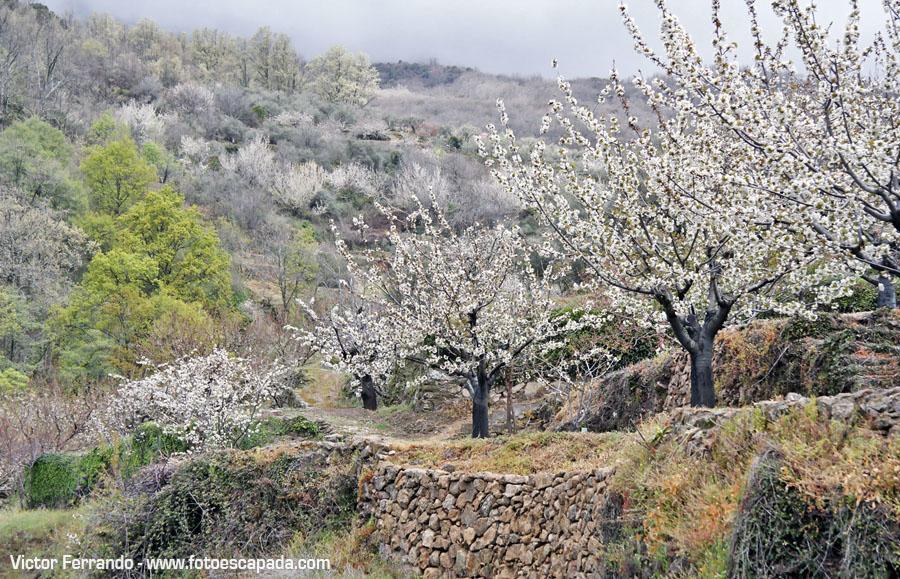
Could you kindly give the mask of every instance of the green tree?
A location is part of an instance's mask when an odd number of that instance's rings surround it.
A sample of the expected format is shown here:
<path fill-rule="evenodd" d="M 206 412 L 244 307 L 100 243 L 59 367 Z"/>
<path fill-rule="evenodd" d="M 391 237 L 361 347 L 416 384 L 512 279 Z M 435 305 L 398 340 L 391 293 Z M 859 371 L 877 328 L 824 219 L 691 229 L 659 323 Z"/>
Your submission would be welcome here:
<path fill-rule="evenodd" d="M 4 393 L 20 391 L 26 389 L 29 380 L 27 375 L 11 367 L 10 367 L 0 371 L 0 394 Z"/>
<path fill-rule="evenodd" d="M 130 136 L 127 128 L 117 121 L 110 111 L 105 111 L 93 121 L 87 135 L 87 142 L 93 145 L 105 145 L 112 141 Z"/>
<path fill-rule="evenodd" d="M 76 203 L 77 186 L 69 173 L 69 164 L 71 160 L 71 147 L 62 132 L 36 117 L 16 122 L 0 133 L 0 177 L 6 183 L 13 185 L 28 194 L 33 202 L 38 198 L 46 198 L 56 207 L 72 208 Z"/>
<path fill-rule="evenodd" d="M 36 337 L 40 335 L 40 324 L 36 318 L 33 306 L 21 292 L 12 287 L 0 286 L 0 369 L 14 366 L 19 370 L 30 370 L 29 363 L 33 361 L 35 349 L 39 341 Z"/>
<path fill-rule="evenodd" d="M 317 258 L 318 246 L 314 227 L 308 222 L 302 222 L 297 228 L 289 223 L 274 221 L 263 232 L 263 251 L 267 256 L 279 288 L 280 306 L 279 316 L 281 322 L 288 323 L 302 291 L 315 284 L 319 269 Z"/>
<path fill-rule="evenodd" d="M 156 172 L 139 153 L 135 143 L 130 139 L 124 138 L 102 146 L 93 147 L 80 166 L 88 186 L 91 208 L 97 211 L 117 215 L 121 214 L 157 180 Z"/>
<path fill-rule="evenodd" d="M 304 72 L 304 87 L 309 89 L 328 102 L 352 104 L 362 106 L 368 103 L 379 86 L 379 76 L 377 70 L 371 65 L 367 56 L 362 53 L 353 54 L 340 46 L 334 46 L 325 53 L 311 60 L 306 66 Z"/>
<path fill-rule="evenodd" d="M 152 141 L 147 141 L 141 148 L 141 152 L 144 160 L 156 170 L 158 181 L 161 184 L 166 184 L 175 168 L 176 164 L 175 158 L 164 146 Z"/>
<path fill-rule="evenodd" d="M 166 349 L 159 344 L 167 325 L 179 324 L 179 336 L 187 341 L 202 342 L 210 335 L 210 315 L 226 315 L 232 299 L 229 257 L 221 248 L 216 231 L 204 223 L 198 211 L 192 207 L 184 207 L 184 199 L 168 186 L 158 191 L 152 191 L 113 221 L 114 232 L 109 231 L 109 221 L 101 219 L 94 220 L 110 247 L 95 255 L 66 306 L 57 311 L 52 325 L 57 349 L 56 357 L 63 375 L 71 380 L 96 379 L 114 370 L 128 373 L 135 369 L 135 360 L 142 354 L 165 352 L 182 353 L 189 350 L 189 343 Z"/>
<path fill-rule="evenodd" d="M 168 186 L 149 193 L 120 218 L 121 246 L 134 253 L 149 256 L 157 265 L 159 289 L 165 288 L 178 298 L 190 302 L 198 302 L 211 311 L 225 307 L 231 302 L 230 259 L 221 248 L 218 236 L 214 229 L 203 223 L 201 216 L 194 206 L 185 208 L 183 198 Z"/>
<path fill-rule="evenodd" d="M 67 306 L 58 311 L 51 324 L 54 339 L 61 352 L 59 363 L 62 375 L 73 380 L 78 378 L 99 379 L 116 369 L 127 371 L 133 360 L 131 354 L 136 343 L 152 324 L 154 305 L 149 296 L 156 282 L 157 268 L 152 258 L 129 252 L 120 248 L 96 254 L 89 264 L 81 284 L 74 290 Z"/>

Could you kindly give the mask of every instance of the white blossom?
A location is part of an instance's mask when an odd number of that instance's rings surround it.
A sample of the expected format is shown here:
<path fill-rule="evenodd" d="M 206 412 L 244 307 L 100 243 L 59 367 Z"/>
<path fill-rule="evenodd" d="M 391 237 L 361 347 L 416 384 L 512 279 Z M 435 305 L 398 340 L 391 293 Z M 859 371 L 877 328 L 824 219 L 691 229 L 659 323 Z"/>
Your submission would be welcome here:
<path fill-rule="evenodd" d="M 137 144 L 141 145 L 149 141 L 160 139 L 169 119 L 162 115 L 158 114 L 157 110 L 151 104 L 139 104 L 133 100 L 116 110 L 116 118 L 130 129 L 133 138 Z"/>
<path fill-rule="evenodd" d="M 473 436 L 487 436 L 487 396 L 492 386 L 512 364 L 521 363 L 547 349 L 560 347 L 565 334 L 590 323 L 592 316 L 578 318 L 554 317 L 552 283 L 556 276 L 551 269 L 540 274 L 529 264 L 529 249 L 517 228 L 500 225 L 489 228 L 475 225 L 458 232 L 447 221 L 434 197 L 430 209 L 421 204 L 403 218 L 379 205 L 390 226 L 386 236 L 391 249 L 389 255 L 376 248 L 366 248 L 361 257 L 353 256 L 342 239 L 336 242 L 359 286 L 358 296 L 366 305 L 353 311 L 350 316 L 333 311 L 329 324 L 339 320 L 343 326 L 371 333 L 368 352 L 356 368 L 351 367 L 358 359 L 354 358 L 348 368 L 352 375 L 372 371 L 370 359 L 396 366 L 411 362 L 457 378 L 473 400 Z M 376 369 L 383 374 L 391 368 Z M 483 416 L 483 424 L 475 415 Z"/>
<path fill-rule="evenodd" d="M 251 431 L 263 403 L 280 393 L 286 386 L 282 378 L 287 369 L 276 365 L 261 372 L 254 369 L 248 360 L 232 356 L 223 349 L 215 349 L 208 355 L 183 358 L 160 367 L 146 378 L 125 382 L 118 390 L 113 405 L 115 422 L 123 426 L 130 426 L 145 421 L 155 421 L 166 431 L 182 437 L 195 450 L 232 447 Z"/>
<path fill-rule="evenodd" d="M 710 116 L 729 131 L 730 137 L 768 168 L 764 177 L 746 185 L 778 202 L 787 201 L 793 206 L 784 217 L 796 224 L 814 228 L 822 241 L 845 253 L 857 273 L 872 268 L 882 276 L 881 284 L 900 274 L 900 101 L 897 97 L 900 86 L 900 5 L 894 0 L 883 1 L 882 25 L 869 45 L 862 45 L 859 29 L 860 11 L 856 1 L 848 2 L 849 15 L 842 29 L 817 22 L 815 4 L 804 5 L 798 0 L 770 0 L 771 8 L 782 21 L 782 30 L 775 43 L 764 39 L 755 4 L 747 1 L 747 19 L 754 57 L 750 66 L 738 65 L 734 42 L 726 35 L 717 0 L 712 6 L 714 59 L 708 64 L 700 58 L 694 41 L 665 2 L 660 1 L 662 51 L 658 54 L 650 48 L 625 6 L 619 7 L 637 49 L 664 70 L 673 89 L 657 91 L 654 97 L 673 109 L 693 109 Z M 800 55 L 796 61 L 787 54 Z"/>
<path fill-rule="evenodd" d="M 734 141 L 707 110 L 693 107 L 666 107 L 666 86 L 637 83 L 659 117 L 654 129 L 641 127 L 632 115 L 619 77 L 614 70 L 604 94 L 617 95 L 625 112 L 625 124 L 615 115 L 597 117 L 591 108 L 578 104 L 567 81 L 559 81 L 565 104 L 552 102 L 550 115 L 564 131 L 558 147 L 539 142 L 525 153 L 510 130 L 491 130 L 490 143 L 479 142 L 481 155 L 490 160 L 494 176 L 532 211 L 544 217 L 557 256 L 583 260 L 589 267 L 596 289 L 606 294 L 614 307 L 650 324 L 666 321 L 696 364 L 694 378 L 702 371 L 705 392 L 692 394 L 693 403 L 712 404 L 711 348 L 715 335 L 726 322 L 746 320 L 762 312 L 815 316 L 816 307 L 847 292 L 847 275 L 828 247 L 816 242 L 814 231 L 794 224 L 795 207 L 759 190 L 772 177 L 758 153 Z"/>

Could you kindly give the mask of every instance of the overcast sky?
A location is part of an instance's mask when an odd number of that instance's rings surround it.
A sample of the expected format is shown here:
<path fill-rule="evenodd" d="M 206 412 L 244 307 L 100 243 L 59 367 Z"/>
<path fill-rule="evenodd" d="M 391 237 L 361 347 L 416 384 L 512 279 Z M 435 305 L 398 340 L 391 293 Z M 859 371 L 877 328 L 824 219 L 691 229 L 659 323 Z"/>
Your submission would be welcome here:
<path fill-rule="evenodd" d="M 148 17 L 171 31 L 187 31 L 201 27 L 213 27 L 246 36 L 263 24 L 291 36 L 300 54 L 308 58 L 337 43 L 369 54 L 374 61 L 420 61 L 435 57 L 440 63 L 472 66 L 491 73 L 556 75 L 550 68 L 550 59 L 557 58 L 564 76 L 605 76 L 613 61 L 624 72 L 649 71 L 647 63 L 633 53 L 616 10 L 618 0 L 41 0 L 57 12 L 72 12 L 79 17 L 94 11 L 109 13 L 129 23 Z M 709 39 L 709 0 L 669 0 L 679 17 L 701 39 Z M 723 0 L 725 26 L 746 46 L 744 0 Z M 847 0 L 818 0 L 820 22 L 837 22 L 842 26 L 848 11 Z M 631 9 L 648 33 L 656 30 L 658 22 L 652 0 L 629 0 Z M 871 35 L 883 17 L 879 0 L 861 0 L 863 35 Z M 775 35 L 780 29 L 773 14 L 763 10 L 763 22 Z"/>

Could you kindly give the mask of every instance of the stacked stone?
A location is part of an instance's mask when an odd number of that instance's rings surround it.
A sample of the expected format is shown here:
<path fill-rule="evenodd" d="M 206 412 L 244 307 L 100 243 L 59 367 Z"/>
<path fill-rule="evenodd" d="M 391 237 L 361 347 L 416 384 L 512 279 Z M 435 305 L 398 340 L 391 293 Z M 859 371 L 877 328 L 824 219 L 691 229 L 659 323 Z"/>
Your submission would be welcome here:
<path fill-rule="evenodd" d="M 757 411 L 768 420 L 774 421 L 786 414 L 814 403 L 821 418 L 846 422 L 857 422 L 887 436 L 897 436 L 900 432 L 900 386 L 888 389 L 867 389 L 830 396 L 810 398 L 791 392 L 784 399 L 758 402 L 748 407 L 695 408 L 691 407 L 678 408 L 670 413 L 669 425 L 673 434 L 678 435 L 687 441 L 686 448 L 692 452 L 707 452 L 712 442 L 712 436 L 719 426 L 743 413 Z"/>
<path fill-rule="evenodd" d="M 500 577 L 530 576 L 572 577 L 596 574 L 601 568 L 601 543 L 610 516 L 606 485 L 612 469 L 602 469 L 585 473 L 542 473 L 529 476 L 447 472 L 382 464 L 370 479 L 363 479 L 360 497 L 361 512 L 375 518 L 381 551 L 385 556 L 409 565 L 427 577 L 467 576 Z"/>

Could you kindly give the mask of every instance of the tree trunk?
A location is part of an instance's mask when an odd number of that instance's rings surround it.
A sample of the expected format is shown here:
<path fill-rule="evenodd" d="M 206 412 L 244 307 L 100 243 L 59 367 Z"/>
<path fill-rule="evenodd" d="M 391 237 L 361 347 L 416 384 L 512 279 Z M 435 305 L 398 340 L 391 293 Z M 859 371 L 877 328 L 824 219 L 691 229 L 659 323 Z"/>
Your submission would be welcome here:
<path fill-rule="evenodd" d="M 488 413 L 490 384 L 482 372 L 480 372 L 476 382 L 472 396 L 472 438 L 485 438 L 489 437 L 489 417 Z"/>
<path fill-rule="evenodd" d="M 689 352 L 691 365 L 691 387 L 690 406 L 715 407 L 715 395 L 712 364 L 712 344 L 710 340 L 710 344 L 703 344 L 699 352 Z"/>
<path fill-rule="evenodd" d="M 878 294 L 876 304 L 876 308 L 897 308 L 896 293 L 896 289 L 890 275 L 883 273 L 877 279 Z"/>
<path fill-rule="evenodd" d="M 364 409 L 372 411 L 377 410 L 377 392 L 375 388 L 373 379 L 368 375 L 361 378 L 361 396 Z"/>
<path fill-rule="evenodd" d="M 506 388 L 506 408 L 507 432 L 511 435 L 515 429 L 515 416 L 513 398 L 513 377 L 511 372 L 507 372 L 505 384 Z"/>

